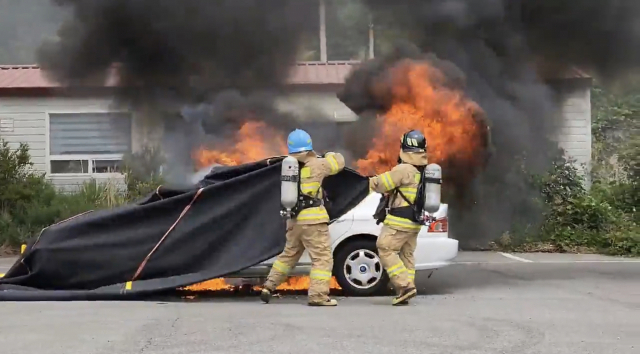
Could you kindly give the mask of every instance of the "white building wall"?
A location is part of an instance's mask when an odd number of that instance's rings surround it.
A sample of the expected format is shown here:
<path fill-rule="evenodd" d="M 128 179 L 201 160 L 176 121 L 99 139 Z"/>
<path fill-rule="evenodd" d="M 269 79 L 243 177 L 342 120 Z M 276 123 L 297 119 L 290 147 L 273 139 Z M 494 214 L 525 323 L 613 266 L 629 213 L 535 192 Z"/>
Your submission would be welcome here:
<path fill-rule="evenodd" d="M 17 149 L 21 143 L 25 143 L 29 145 L 30 152 L 35 169 L 42 172 L 46 171 L 46 114 L 43 112 L 11 112 L 9 108 L 0 100 L 0 138 L 8 142 L 11 148 Z"/>
<path fill-rule="evenodd" d="M 576 167 L 588 177 L 591 166 L 592 143 L 591 120 L 591 108 L 590 93 L 591 85 L 589 80 L 582 79 L 577 81 L 569 80 L 556 86 L 561 100 L 561 104 L 560 113 L 562 118 L 558 125 L 556 138 L 559 146 L 565 150 L 566 156 L 575 160 Z M 591 182 L 587 180 L 588 185 Z"/>
<path fill-rule="evenodd" d="M 121 185 L 124 181 L 124 177 L 120 174 L 51 174 L 49 162 L 49 113 L 103 113 L 116 111 L 110 98 L 68 98 L 64 97 L 28 98 L 0 98 L 0 137 L 9 143 L 12 148 L 18 148 L 20 143 L 28 143 L 35 170 L 46 173 L 46 177 L 55 185 L 64 190 L 71 190 L 75 189 L 84 182 L 92 178 L 100 182 L 111 181 Z M 148 131 L 134 113 L 132 127 L 132 147 L 135 152 L 147 138 L 140 137 Z"/>

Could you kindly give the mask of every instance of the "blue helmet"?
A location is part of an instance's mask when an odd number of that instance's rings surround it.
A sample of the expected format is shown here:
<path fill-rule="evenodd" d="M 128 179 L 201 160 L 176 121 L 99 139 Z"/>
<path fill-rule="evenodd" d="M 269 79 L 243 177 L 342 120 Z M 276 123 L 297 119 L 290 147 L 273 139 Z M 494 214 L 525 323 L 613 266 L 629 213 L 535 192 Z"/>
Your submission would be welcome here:
<path fill-rule="evenodd" d="M 290 133 L 287 140 L 288 152 L 289 154 L 302 152 L 309 151 L 313 151 L 312 141 L 310 135 L 303 130 L 297 129 Z"/>

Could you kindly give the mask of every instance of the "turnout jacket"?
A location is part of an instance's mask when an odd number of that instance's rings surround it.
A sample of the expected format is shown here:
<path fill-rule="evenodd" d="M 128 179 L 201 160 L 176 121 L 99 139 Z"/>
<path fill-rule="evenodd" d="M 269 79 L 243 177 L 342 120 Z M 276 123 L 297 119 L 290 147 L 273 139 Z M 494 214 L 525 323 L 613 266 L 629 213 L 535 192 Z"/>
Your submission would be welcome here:
<path fill-rule="evenodd" d="M 423 166 L 427 164 L 426 153 L 402 153 L 401 151 L 400 156 L 402 162 L 389 171 L 370 178 L 370 189 L 379 193 L 389 193 L 391 194 L 397 190 L 403 194 L 406 199 L 413 204 L 416 198 L 418 186 L 420 181 L 421 173 L 415 166 Z M 397 216 L 391 215 L 394 208 L 409 206 L 409 204 L 399 193 L 395 193 L 389 202 L 390 213 L 385 217 L 384 224 L 393 229 L 402 231 L 417 232 L 421 229 L 422 225 L 411 220 Z"/>
<path fill-rule="evenodd" d="M 323 198 L 321 186 L 324 179 L 329 176 L 334 175 L 344 169 L 345 165 L 345 160 L 342 154 L 330 152 L 326 153 L 324 157 L 319 157 L 313 152 L 298 154 L 292 154 L 302 165 L 300 171 L 300 192 L 307 195 L 318 198 Z M 328 214 L 324 206 L 303 209 L 295 218 L 295 224 L 306 225 L 325 223 L 330 222 Z"/>

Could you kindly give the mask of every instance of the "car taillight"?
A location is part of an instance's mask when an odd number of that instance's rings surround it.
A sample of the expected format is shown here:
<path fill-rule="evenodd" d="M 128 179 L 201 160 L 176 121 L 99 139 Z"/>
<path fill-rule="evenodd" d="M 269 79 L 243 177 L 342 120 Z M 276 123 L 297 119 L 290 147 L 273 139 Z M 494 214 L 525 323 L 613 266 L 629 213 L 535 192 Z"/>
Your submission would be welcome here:
<path fill-rule="evenodd" d="M 439 219 L 433 222 L 429 225 L 429 232 L 447 232 L 448 230 L 448 219 L 446 216 L 445 218 Z"/>

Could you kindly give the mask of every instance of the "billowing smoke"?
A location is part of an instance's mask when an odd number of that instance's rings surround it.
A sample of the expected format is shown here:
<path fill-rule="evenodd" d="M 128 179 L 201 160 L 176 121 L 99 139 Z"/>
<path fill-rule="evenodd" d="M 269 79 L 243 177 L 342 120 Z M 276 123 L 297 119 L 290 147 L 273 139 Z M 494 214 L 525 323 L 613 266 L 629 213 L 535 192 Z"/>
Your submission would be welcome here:
<path fill-rule="evenodd" d="M 188 182 L 186 173 L 193 170 L 189 155 L 197 145 L 225 138 L 248 120 L 255 119 L 277 128 L 288 129 L 295 125 L 292 118 L 278 112 L 274 99 L 283 87 L 294 63 L 302 35 L 316 29 L 318 25 L 308 20 L 318 8 L 312 2 L 292 0 L 188 0 L 180 1 L 158 0 L 53 0 L 59 5 L 69 10 L 73 16 L 59 28 L 57 40 L 44 43 L 38 50 L 38 62 L 54 80 L 65 84 L 76 85 L 90 80 L 105 81 L 117 71 L 116 104 L 147 110 L 147 124 L 165 127 L 164 149 L 169 155 L 169 179 L 175 183 Z"/>
<path fill-rule="evenodd" d="M 242 90 L 279 87 L 283 83 L 294 61 L 299 42 L 299 37 L 306 29 L 305 13 L 314 9 L 303 2 L 288 0 L 263 1 L 255 0 L 223 0 L 219 1 L 191 0 L 180 1 L 154 0 L 129 1 L 125 0 L 54 0 L 54 2 L 71 10 L 74 16 L 60 27 L 58 41 L 45 43 L 39 50 L 39 63 L 59 82 L 72 84 L 80 80 L 107 75 L 114 62 L 118 65 L 121 99 L 133 103 L 151 102 L 156 104 L 173 100 L 190 101 L 204 100 L 209 93 L 229 88 Z"/>
<path fill-rule="evenodd" d="M 407 44 L 398 44 L 396 51 L 364 65 L 348 79 L 344 90 L 339 96 L 343 102 L 366 117 L 385 110 L 385 102 L 371 99 L 372 83 L 384 76 L 386 71 L 403 58 L 421 59 L 420 51 L 434 55 L 458 69 L 442 71 L 453 81 L 465 80 L 465 93 L 482 107 L 489 122 L 493 151 L 485 170 L 469 185 L 459 188 L 455 199 L 449 201 L 454 235 L 468 245 L 484 244 L 509 228 L 517 219 L 535 223 L 541 214 L 531 201 L 534 194 L 519 171 L 522 165 L 530 172 L 540 172 L 548 167 L 557 145 L 552 142 L 558 115 L 558 106 L 554 90 L 542 77 L 556 77 L 572 67 L 577 67 L 609 82 L 638 69 L 640 60 L 640 1 L 592 0 L 577 1 L 562 0 L 364 0 L 375 15 L 377 34 L 384 37 L 386 28 L 398 29 L 420 48 L 419 52 Z M 444 169 L 445 179 L 454 182 L 465 179 L 464 170 Z M 373 135 L 359 135 L 361 142 L 370 142 Z M 359 124 L 372 124 L 371 120 L 366 119 Z M 362 133 L 374 130 L 357 129 Z"/>
<path fill-rule="evenodd" d="M 451 204 L 453 235 L 461 240 L 482 242 L 495 237 L 521 215 L 535 216 L 541 214 L 528 203 L 532 195 L 521 174 L 515 172 L 522 163 L 529 171 L 538 172 L 547 167 L 555 145 L 548 138 L 554 134 L 557 105 L 554 90 L 540 78 L 575 66 L 611 81 L 637 68 L 640 56 L 640 2 L 603 0 L 363 0 L 373 12 L 377 38 L 385 37 L 385 26 L 404 30 L 405 38 L 419 47 L 418 53 L 408 45 L 400 45 L 394 54 L 366 65 L 347 82 L 344 101 L 363 114 L 346 146 L 354 158 L 362 157 L 371 141 L 373 120 L 367 118 L 384 106 L 385 102 L 373 102 L 366 96 L 367 78 L 374 77 L 403 57 L 420 58 L 421 53 L 431 53 L 457 70 L 452 80 L 463 80 L 465 93 L 482 107 L 491 128 L 492 154 L 484 171 Z M 307 31 L 318 31 L 310 13 L 318 11 L 314 3 L 298 0 L 54 0 L 72 12 L 71 19 L 60 28 L 58 41 L 43 44 L 38 53 L 39 63 L 58 81 L 72 85 L 82 80 L 103 78 L 117 62 L 121 86 L 117 91 L 118 103 L 162 111 L 149 119 L 165 126 L 166 149 L 174 153 L 174 162 L 187 161 L 195 143 L 203 139 L 222 139 L 252 115 L 282 130 L 291 127 L 294 118 L 284 116 L 275 109 L 273 96 L 282 88 L 294 60 L 301 36 Z M 301 125 L 317 137 L 335 138 L 327 146 L 339 145 L 333 126 L 306 124 Z M 456 181 L 456 170 L 444 172 L 446 177 Z"/>
<path fill-rule="evenodd" d="M 12 65 L 19 64 L 32 64 L 35 62 L 34 51 L 44 38 L 53 33 L 54 33 L 64 18 L 64 12 L 53 6 L 49 0 L 23 0 L 19 1 L 5 0 L 0 0 L 0 65 L 8 64 Z"/>

